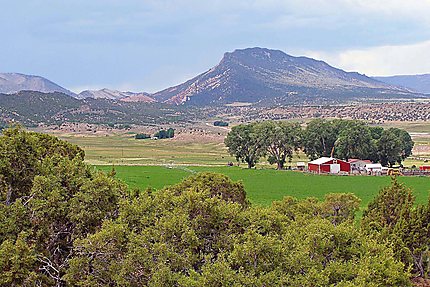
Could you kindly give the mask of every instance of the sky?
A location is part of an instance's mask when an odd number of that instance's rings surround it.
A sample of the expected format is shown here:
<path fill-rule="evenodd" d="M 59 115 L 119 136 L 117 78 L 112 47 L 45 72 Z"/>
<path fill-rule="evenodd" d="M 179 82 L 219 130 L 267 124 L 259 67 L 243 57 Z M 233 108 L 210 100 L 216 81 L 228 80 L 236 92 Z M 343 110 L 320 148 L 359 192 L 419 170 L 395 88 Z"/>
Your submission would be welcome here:
<path fill-rule="evenodd" d="M 430 73 L 430 0 L 223 0 L 61 0 L 0 0 L 0 25 L 2 29 L 0 47 L 0 72 L 15 72 L 43 76 L 66 88 L 77 92 L 87 89 L 108 88 L 122 90 L 154 92 L 180 83 L 210 69 L 218 63 L 226 52 L 249 47 L 262 47 L 281 50 L 293 56 L 307 56 L 326 61 L 333 66 L 374 76 Z"/>

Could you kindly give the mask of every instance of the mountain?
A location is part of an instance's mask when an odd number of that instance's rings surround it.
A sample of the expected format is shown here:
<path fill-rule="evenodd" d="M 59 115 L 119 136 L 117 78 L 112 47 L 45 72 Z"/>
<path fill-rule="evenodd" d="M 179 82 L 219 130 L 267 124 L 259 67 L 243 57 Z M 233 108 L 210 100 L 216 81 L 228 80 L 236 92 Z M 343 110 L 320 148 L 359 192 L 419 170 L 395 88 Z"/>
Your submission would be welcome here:
<path fill-rule="evenodd" d="M 383 77 L 373 77 L 374 79 L 393 85 L 401 86 L 412 90 L 417 92 L 426 94 L 430 94 L 430 74 L 424 74 L 420 75 L 402 75 Z"/>
<path fill-rule="evenodd" d="M 95 90 L 86 90 L 79 93 L 78 98 L 83 99 L 91 98 L 96 99 L 106 99 L 119 100 L 129 96 L 124 93 L 116 90 L 112 90 L 104 88 L 105 89 Z"/>
<path fill-rule="evenodd" d="M 142 102 L 151 103 L 156 101 L 147 93 L 141 92 L 142 93 L 126 92 L 119 91 L 115 90 L 111 90 L 106 88 L 99 90 L 86 90 L 82 92 L 78 95 L 78 98 L 83 99 L 109 99 L 118 101 L 119 100 L 127 102 Z"/>
<path fill-rule="evenodd" d="M 355 72 L 347 72 L 333 67 L 324 62 L 305 57 L 295 57 L 278 50 L 273 50 L 262 48 L 247 48 L 229 53 L 225 53 L 223 58 L 219 64 L 206 72 L 181 84 L 150 95 L 155 99 L 161 102 L 170 103 L 179 105 L 184 103 L 198 105 L 224 104 L 238 102 L 244 102 L 266 104 L 278 103 L 283 104 L 325 99 L 351 99 L 365 97 L 373 97 L 373 98 L 411 95 L 408 90 L 387 84 Z"/>
<path fill-rule="evenodd" d="M 9 94 L 15 93 L 26 90 L 33 91 L 37 91 L 46 93 L 53 92 L 60 92 L 73 97 L 77 95 L 45 78 L 38 76 L 28 75 L 17 73 L 0 73 L 0 93 Z"/>

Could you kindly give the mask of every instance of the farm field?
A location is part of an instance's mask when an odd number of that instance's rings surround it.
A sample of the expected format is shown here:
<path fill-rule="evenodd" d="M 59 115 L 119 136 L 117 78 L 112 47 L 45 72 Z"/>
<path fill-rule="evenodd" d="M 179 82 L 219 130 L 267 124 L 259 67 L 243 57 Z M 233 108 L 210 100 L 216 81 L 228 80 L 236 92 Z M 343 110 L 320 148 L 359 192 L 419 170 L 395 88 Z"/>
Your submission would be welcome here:
<path fill-rule="evenodd" d="M 314 175 L 291 171 L 279 171 L 272 169 L 245 169 L 238 167 L 213 167 L 191 166 L 187 167 L 179 166 L 164 167 L 160 166 L 115 166 L 116 176 L 125 182 L 132 188 L 145 189 L 149 187 L 160 189 L 167 185 L 171 185 L 196 172 L 215 172 L 224 174 L 236 181 L 241 180 L 245 187 L 248 197 L 253 204 L 268 206 L 275 200 L 280 200 L 285 196 L 293 196 L 302 199 L 308 197 L 324 198 L 324 194 L 331 193 L 352 192 L 363 200 L 360 207 L 364 208 L 376 195 L 380 188 L 390 184 L 390 177 L 384 176 L 380 177 L 366 176 L 336 176 Z M 413 190 L 418 203 L 426 203 L 428 199 L 430 190 L 430 177 L 399 177 L 399 181 L 404 183 Z M 101 170 L 110 171 L 112 166 L 96 166 Z"/>
<path fill-rule="evenodd" d="M 166 165 L 170 164 L 190 166 L 224 166 L 230 161 L 235 162 L 234 158 L 229 155 L 223 141 L 227 130 L 208 126 L 208 124 L 200 124 L 198 128 L 205 134 L 198 134 L 180 133 L 172 139 L 160 140 L 134 140 L 134 132 L 121 132 L 101 134 L 53 133 L 58 137 L 78 145 L 86 151 L 86 161 L 92 165 Z M 415 145 L 412 156 L 404 161 L 404 165 L 408 167 L 426 164 L 423 159 L 430 159 L 430 122 L 392 122 L 383 124 L 384 128 L 393 127 L 403 128 L 412 134 Z M 305 154 L 294 155 L 293 164 L 298 161 L 307 161 Z M 266 160 L 262 159 L 257 167 L 270 167 Z"/>
<path fill-rule="evenodd" d="M 86 151 L 86 161 L 91 164 L 100 165 L 161 165 L 172 164 L 195 165 L 225 165 L 229 161 L 234 161 L 233 157 L 229 156 L 222 140 L 196 140 L 192 137 L 188 140 L 169 139 L 159 140 L 138 140 L 134 139 L 134 134 L 115 134 L 107 136 L 75 135 L 70 134 L 56 135 L 62 139 L 78 145 Z"/>

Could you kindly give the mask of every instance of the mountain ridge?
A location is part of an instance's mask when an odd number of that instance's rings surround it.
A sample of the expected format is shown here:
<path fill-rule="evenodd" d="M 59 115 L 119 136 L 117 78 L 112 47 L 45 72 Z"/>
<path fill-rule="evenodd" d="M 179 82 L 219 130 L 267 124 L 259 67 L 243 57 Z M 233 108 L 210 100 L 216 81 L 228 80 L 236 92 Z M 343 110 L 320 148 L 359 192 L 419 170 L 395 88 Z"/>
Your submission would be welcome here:
<path fill-rule="evenodd" d="M 384 76 L 374 77 L 373 78 L 378 80 L 389 84 L 402 86 L 417 92 L 426 94 L 430 94 L 430 73 L 428 74 L 405 75 Z"/>
<path fill-rule="evenodd" d="M 407 94 L 411 93 L 406 89 L 387 84 L 355 72 L 347 72 L 331 66 L 323 61 L 305 57 L 295 57 L 278 50 L 257 47 L 237 50 L 225 53 L 219 64 L 205 72 L 183 83 L 152 94 L 152 97 L 159 101 L 174 104 L 184 104 L 189 102 L 193 104 L 214 104 L 219 103 L 224 104 L 234 102 L 250 102 L 254 103 L 275 100 L 287 102 L 292 98 L 305 97 L 330 97 L 330 93 L 337 95 L 341 92 L 366 96 L 372 94 L 376 97 L 384 93 Z"/>
<path fill-rule="evenodd" d="M 134 102 L 155 102 L 155 100 L 151 98 L 149 93 L 141 92 L 138 93 L 126 91 L 126 92 L 104 88 L 99 90 L 85 90 L 78 94 L 77 98 L 82 99 L 86 99 L 90 98 L 95 99 L 107 99 L 119 101 Z"/>
<path fill-rule="evenodd" d="M 76 94 L 65 88 L 43 77 L 34 75 L 28 75 L 20 73 L 0 73 L 0 93 L 8 94 L 12 94 L 27 90 L 32 90 L 46 93 L 53 92 L 60 92 L 73 97 L 76 97 Z"/>

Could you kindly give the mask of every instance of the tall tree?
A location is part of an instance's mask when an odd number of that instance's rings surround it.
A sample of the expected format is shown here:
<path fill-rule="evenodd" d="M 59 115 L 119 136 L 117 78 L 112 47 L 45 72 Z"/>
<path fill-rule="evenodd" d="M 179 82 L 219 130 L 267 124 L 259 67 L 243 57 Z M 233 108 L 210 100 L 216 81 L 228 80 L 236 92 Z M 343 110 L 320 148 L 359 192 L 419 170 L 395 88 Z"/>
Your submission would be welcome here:
<path fill-rule="evenodd" d="M 315 159 L 324 156 L 328 157 L 331 153 L 335 143 L 338 137 L 338 127 L 334 125 L 332 121 L 329 121 L 320 119 L 316 119 L 309 122 L 304 132 L 303 146 L 305 152 L 310 159 Z"/>
<path fill-rule="evenodd" d="M 261 139 L 263 152 L 268 156 L 268 160 L 270 164 L 276 164 L 278 170 L 284 169 L 284 166 L 287 160 L 291 162 L 294 152 L 300 148 L 302 139 L 302 131 L 300 125 L 296 123 L 266 121 L 257 125 L 256 130 Z"/>
<path fill-rule="evenodd" d="M 414 143 L 409 133 L 406 131 L 402 129 L 394 128 L 390 128 L 390 129 L 398 138 L 400 142 L 400 146 L 401 148 L 398 160 L 396 161 L 401 165 L 401 161 L 405 159 L 412 154 L 412 150 L 414 146 Z"/>
<path fill-rule="evenodd" d="M 362 159 L 368 159 L 372 153 L 375 149 L 374 142 L 372 139 L 371 134 L 369 129 L 364 122 L 356 121 L 348 121 L 345 128 L 341 131 L 335 143 L 335 154 L 339 157 L 345 159 L 357 158 Z"/>
<path fill-rule="evenodd" d="M 256 124 L 244 124 L 233 127 L 225 139 L 225 144 L 228 148 L 228 152 L 235 157 L 237 161 L 247 162 L 248 168 L 254 167 L 260 157 L 262 153 L 262 145 L 260 141 L 261 137 L 257 133 L 255 128 Z"/>
<path fill-rule="evenodd" d="M 402 146 L 401 142 L 399 138 L 392 129 L 387 129 L 389 130 L 384 130 L 380 138 L 377 143 L 377 147 L 379 158 L 379 160 L 383 166 L 388 165 L 393 166 L 396 162 L 401 161 L 400 156 L 402 152 Z"/>

